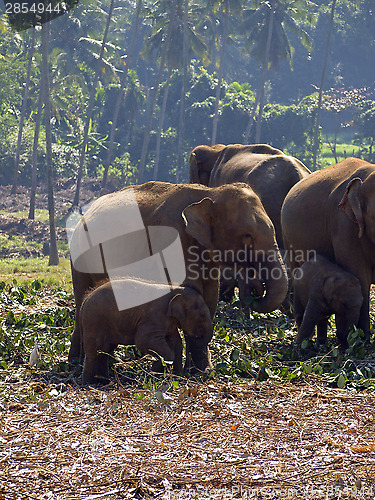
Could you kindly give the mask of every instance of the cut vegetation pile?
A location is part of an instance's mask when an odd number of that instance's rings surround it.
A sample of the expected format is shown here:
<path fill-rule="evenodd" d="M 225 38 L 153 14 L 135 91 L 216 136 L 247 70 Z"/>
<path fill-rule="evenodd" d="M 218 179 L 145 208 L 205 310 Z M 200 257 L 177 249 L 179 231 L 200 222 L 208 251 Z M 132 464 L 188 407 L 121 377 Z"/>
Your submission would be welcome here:
<path fill-rule="evenodd" d="M 41 382 L 13 386 L 12 391 L 28 391 L 31 397 L 2 406 L 0 434 L 0 498 L 70 500 L 104 498 L 187 498 L 207 499 L 252 498 L 286 498 L 314 500 L 332 498 L 373 498 L 375 493 L 375 436 L 373 412 L 375 403 L 375 395 L 323 388 L 318 379 L 312 378 L 300 388 L 289 384 L 281 386 L 270 383 L 221 384 L 217 383 L 198 384 L 181 382 L 180 388 L 166 393 L 159 390 L 137 391 L 128 386 L 110 387 L 106 390 L 78 389 L 63 385 L 48 386 Z"/>

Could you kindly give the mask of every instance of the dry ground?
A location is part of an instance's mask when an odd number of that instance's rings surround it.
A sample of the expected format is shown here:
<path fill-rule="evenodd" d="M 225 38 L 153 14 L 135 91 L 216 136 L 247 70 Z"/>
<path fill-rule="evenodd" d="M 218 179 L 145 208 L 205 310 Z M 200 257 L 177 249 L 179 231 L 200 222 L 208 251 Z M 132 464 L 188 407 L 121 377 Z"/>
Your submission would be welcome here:
<path fill-rule="evenodd" d="M 375 495 L 375 435 L 374 418 L 375 394 L 350 392 L 321 386 L 318 379 L 311 378 L 304 386 L 285 385 L 279 386 L 269 382 L 222 385 L 214 383 L 183 385 L 171 392 L 140 391 L 124 386 L 108 387 L 104 390 L 45 385 L 40 382 L 12 386 L 13 391 L 25 394 L 19 403 L 3 404 L 1 409 L 0 440 L 0 499 L 74 500 L 83 499 L 177 498 L 218 499 L 240 498 L 317 499 L 360 498 L 373 499 Z"/>

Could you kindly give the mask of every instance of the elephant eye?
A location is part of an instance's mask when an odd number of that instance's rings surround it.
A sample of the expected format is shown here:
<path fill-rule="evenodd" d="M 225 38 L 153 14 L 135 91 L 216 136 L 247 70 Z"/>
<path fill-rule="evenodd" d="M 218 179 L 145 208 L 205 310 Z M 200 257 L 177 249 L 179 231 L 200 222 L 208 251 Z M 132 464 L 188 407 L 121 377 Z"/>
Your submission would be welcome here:
<path fill-rule="evenodd" d="M 242 238 L 242 243 L 246 246 L 251 246 L 252 244 L 253 239 L 250 233 L 246 233 Z"/>

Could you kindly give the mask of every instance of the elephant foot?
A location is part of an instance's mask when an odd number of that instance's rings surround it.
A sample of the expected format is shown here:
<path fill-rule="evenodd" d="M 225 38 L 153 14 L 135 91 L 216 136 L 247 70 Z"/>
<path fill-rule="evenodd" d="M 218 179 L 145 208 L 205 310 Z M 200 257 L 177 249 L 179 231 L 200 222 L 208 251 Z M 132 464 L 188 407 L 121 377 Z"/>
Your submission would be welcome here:
<path fill-rule="evenodd" d="M 68 355 L 68 362 L 74 364 L 78 364 L 82 361 L 81 344 L 80 339 L 79 332 L 74 331 L 71 338 L 71 344 Z"/>
<path fill-rule="evenodd" d="M 193 361 L 192 357 L 190 352 L 186 355 L 186 360 L 183 372 L 185 375 L 196 376 L 204 376 L 209 374 L 213 369 L 209 356 L 203 360 L 201 358 L 198 363 Z"/>
<path fill-rule="evenodd" d="M 317 351 L 326 351 L 327 349 L 327 343 L 324 341 L 317 339 L 315 340 L 314 346 Z"/>

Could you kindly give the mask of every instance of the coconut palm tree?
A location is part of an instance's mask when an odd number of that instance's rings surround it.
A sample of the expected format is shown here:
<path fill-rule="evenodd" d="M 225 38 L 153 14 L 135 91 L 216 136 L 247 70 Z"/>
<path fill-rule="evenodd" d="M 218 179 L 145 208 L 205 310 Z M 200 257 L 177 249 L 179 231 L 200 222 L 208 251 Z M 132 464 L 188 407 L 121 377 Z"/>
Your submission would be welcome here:
<path fill-rule="evenodd" d="M 122 101 L 124 96 L 124 92 L 128 79 L 128 72 L 131 67 L 138 30 L 141 15 L 142 5 L 142 0 L 137 0 L 137 3 L 133 26 L 134 26 L 132 38 L 128 55 L 124 69 L 114 109 L 109 136 L 109 143 L 105 163 L 102 183 L 102 187 L 105 188 L 107 183 L 108 173 L 112 158 L 114 149 L 114 142 L 118 118 Z"/>
<path fill-rule="evenodd" d="M 114 6 L 114 0 L 111 0 L 107 17 L 107 19 L 99 54 L 98 61 L 99 65 L 96 69 L 88 103 L 85 127 L 84 127 L 78 171 L 76 189 L 72 206 L 72 208 L 79 205 L 80 188 L 83 174 L 83 170 L 89 134 L 89 130 L 92 122 L 92 115 L 94 104 L 97 84 L 99 79 L 99 68 L 104 59 L 104 53 L 106 46 L 110 23 L 111 23 Z"/>
<path fill-rule="evenodd" d="M 49 29 L 50 23 L 47 22 L 42 25 L 42 41 L 41 45 L 42 57 L 42 90 L 44 102 L 45 133 L 46 135 L 46 150 L 47 172 L 48 202 L 49 221 L 50 233 L 50 242 L 49 265 L 58 265 L 59 261 L 56 238 L 55 217 L 54 197 L 53 192 L 52 149 L 51 124 L 49 81 L 48 55 L 49 33 Z"/>
<path fill-rule="evenodd" d="M 36 30 L 34 26 L 31 31 L 31 37 L 30 46 L 28 50 L 28 61 L 27 70 L 24 93 L 23 98 L 21 109 L 17 143 L 14 166 L 13 181 L 11 192 L 11 194 L 15 194 L 17 192 L 18 182 L 18 176 L 20 160 L 21 147 L 23 131 L 24 123 L 26 115 L 27 106 L 30 86 L 32 65 L 35 47 L 35 34 Z"/>
<path fill-rule="evenodd" d="M 327 36 L 326 46 L 325 51 L 325 56 L 323 66 L 319 91 L 318 101 L 316 114 L 314 128 L 313 156 L 313 165 L 312 169 L 316 171 L 317 155 L 319 144 L 319 137 L 320 115 L 322 105 L 323 91 L 323 87 L 327 68 L 330 45 L 331 36 L 333 28 L 336 3 L 336 0 L 332 0 L 331 9 L 329 28 Z"/>
<path fill-rule="evenodd" d="M 252 114 L 244 136 L 245 142 L 248 142 L 252 123 L 258 106 L 259 105 L 255 141 L 260 143 L 262 118 L 264 102 L 264 91 L 267 74 L 270 69 L 277 69 L 280 61 L 285 60 L 289 61 L 291 68 L 294 50 L 288 37 L 288 33 L 292 33 L 297 36 L 306 49 L 312 50 L 312 41 L 304 26 L 307 22 L 311 25 L 315 25 L 317 19 L 316 10 L 317 5 L 310 0 L 269 0 L 265 1 L 253 0 L 250 8 L 243 13 L 242 29 L 246 37 L 246 44 L 250 54 L 262 67 L 261 77 Z"/>
<path fill-rule="evenodd" d="M 220 20 L 219 23 L 223 26 L 220 38 L 220 51 L 218 73 L 218 81 L 216 89 L 216 93 L 214 107 L 214 113 L 212 133 L 211 141 L 214 145 L 216 142 L 217 131 L 219 115 L 219 106 L 223 76 L 226 47 L 229 35 L 229 24 L 230 14 L 240 14 L 242 7 L 242 0 L 210 0 L 207 5 L 208 10 L 213 10 L 213 13 L 218 15 Z"/>
<path fill-rule="evenodd" d="M 197 32 L 194 25 L 194 11 L 190 9 L 188 1 L 176 0 L 172 3 L 167 0 L 159 0 L 153 13 L 153 30 L 143 50 L 144 57 L 151 59 L 154 53 L 159 61 L 159 71 L 150 106 L 139 171 L 139 179 L 142 180 L 146 161 L 147 151 L 153 113 L 162 73 L 165 67 L 168 73 L 167 84 L 164 88 L 164 93 L 161 116 L 159 120 L 156 159 L 154 170 L 154 179 L 158 175 L 158 160 L 166 106 L 170 78 L 173 70 L 186 68 L 189 59 L 194 54 L 201 59 L 206 60 L 207 56 L 207 47 L 203 38 Z M 179 105 L 184 106 L 184 99 Z M 183 133 L 180 128 L 179 133 Z"/>

